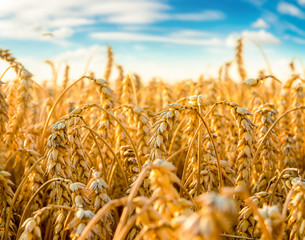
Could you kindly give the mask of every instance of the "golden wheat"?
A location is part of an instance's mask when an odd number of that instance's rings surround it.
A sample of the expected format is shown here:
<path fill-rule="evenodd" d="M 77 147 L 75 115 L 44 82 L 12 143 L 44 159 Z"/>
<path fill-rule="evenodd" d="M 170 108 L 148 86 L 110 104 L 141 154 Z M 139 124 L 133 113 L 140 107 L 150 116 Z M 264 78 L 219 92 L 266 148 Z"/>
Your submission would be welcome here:
<path fill-rule="evenodd" d="M 263 68 L 256 76 L 247 79 L 243 51 L 245 41 L 238 39 L 235 58 L 242 83 L 233 78 L 231 72 L 232 61 L 221 64 L 217 79 L 207 78 L 202 75 L 197 80 L 187 79 L 172 84 L 160 78 L 155 78 L 145 84 L 136 73 L 124 74 L 123 67 L 114 61 L 112 48 L 108 47 L 104 79 L 95 78 L 95 73 L 84 70 L 88 75 L 75 80 L 70 75 L 70 66 L 66 64 L 62 86 L 57 81 L 57 73 L 52 61 L 46 61 L 53 69 L 53 84 L 49 86 L 34 82 L 31 74 L 8 50 L 0 49 L 0 58 L 10 66 L 6 69 L 1 69 L 0 86 L 0 157 L 0 239 L 47 239 L 103 239 L 108 240 L 131 239 L 154 239 L 158 240 L 187 239 L 205 240 L 210 239 L 303 239 L 305 235 L 304 201 L 305 195 L 303 178 L 305 169 L 304 152 L 304 79 L 291 62 L 291 78 L 280 81 L 268 68 L 269 76 Z M 11 67 L 16 73 L 16 78 L 5 82 L 1 79 Z M 118 75 L 114 83 L 111 76 L 113 64 L 117 67 Z M 268 87 L 268 80 L 272 80 L 271 87 Z"/>

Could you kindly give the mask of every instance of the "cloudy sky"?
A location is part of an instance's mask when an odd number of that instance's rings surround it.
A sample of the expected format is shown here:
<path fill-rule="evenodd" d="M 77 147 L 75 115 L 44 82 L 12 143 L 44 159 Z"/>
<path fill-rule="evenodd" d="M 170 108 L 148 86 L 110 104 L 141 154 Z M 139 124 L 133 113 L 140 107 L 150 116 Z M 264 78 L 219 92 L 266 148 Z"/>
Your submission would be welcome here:
<path fill-rule="evenodd" d="M 68 62 L 71 66 L 72 77 L 77 77 L 81 75 L 88 59 L 93 55 L 89 69 L 95 71 L 98 76 L 102 76 L 106 61 L 105 52 L 107 45 L 112 45 L 115 56 L 115 63 L 123 65 L 125 70 L 139 73 L 146 81 L 155 76 L 159 76 L 170 81 L 191 77 L 196 78 L 202 73 L 209 75 L 216 75 L 220 65 L 234 58 L 234 47 L 236 39 L 241 36 L 245 36 L 245 62 L 247 70 L 254 76 L 258 70 L 266 67 L 262 56 L 250 39 L 254 40 L 263 48 L 271 62 L 273 72 L 284 79 L 290 73 L 287 64 L 295 55 L 305 59 L 305 0 L 219 0 L 215 1 L 207 0 L 71 0 L 0 0 L 0 48 L 9 48 L 20 61 L 35 74 L 37 79 L 49 79 L 51 72 L 43 61 L 48 59 L 53 60 L 59 67 Z M 53 37 L 45 33 L 52 33 Z"/>

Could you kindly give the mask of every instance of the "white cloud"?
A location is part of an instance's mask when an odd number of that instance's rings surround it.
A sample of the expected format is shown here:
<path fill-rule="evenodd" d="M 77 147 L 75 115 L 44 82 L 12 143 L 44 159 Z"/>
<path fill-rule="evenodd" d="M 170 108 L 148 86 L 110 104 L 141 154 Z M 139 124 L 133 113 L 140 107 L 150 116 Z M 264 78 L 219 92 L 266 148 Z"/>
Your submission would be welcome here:
<path fill-rule="evenodd" d="M 55 0 L 49 1 L 47 5 L 45 1 L 37 0 L 12 0 L 0 5 L 0 27 L 1 37 L 13 39 L 33 39 L 40 40 L 41 34 L 48 32 L 59 32 L 62 39 L 72 36 L 72 32 L 63 34 L 63 28 L 69 28 L 75 32 L 79 31 L 79 27 L 97 24 L 101 24 L 105 25 L 111 23 L 117 24 L 121 27 L 125 25 L 145 25 L 157 22 L 170 20 L 183 21 L 203 21 L 224 19 L 224 13 L 218 11 L 208 10 L 196 13 L 170 13 L 171 7 L 170 5 L 161 0 Z"/>
<path fill-rule="evenodd" d="M 171 14 L 165 11 L 171 8 L 169 7 L 171 6 L 155 2 L 142 1 L 144 2 L 139 2 L 135 5 L 129 3 L 125 5 L 124 3 L 120 3 L 120 7 L 117 7 L 112 3 L 102 6 L 98 13 L 103 15 L 102 20 L 108 22 L 112 23 L 127 24 L 143 24 L 169 20 L 188 21 L 205 21 L 220 20 L 225 18 L 225 14 L 219 11 L 208 10 L 197 13 L 185 13 Z"/>
<path fill-rule="evenodd" d="M 286 27 L 287 29 L 296 33 L 302 36 L 305 36 L 305 31 L 292 24 L 288 23 L 286 23 Z"/>
<path fill-rule="evenodd" d="M 305 39 L 300 38 L 296 37 L 294 37 L 291 39 L 297 43 L 304 44 L 305 46 Z"/>
<path fill-rule="evenodd" d="M 237 33 L 231 33 L 226 39 L 226 45 L 229 47 L 235 47 L 238 39 L 239 38 L 241 37 L 241 34 Z"/>
<path fill-rule="evenodd" d="M 252 27 L 257 28 L 267 28 L 269 27 L 267 23 L 261 18 L 257 19 L 252 25 Z"/>
<path fill-rule="evenodd" d="M 212 34 L 207 32 L 201 31 L 191 30 L 187 29 L 183 29 L 178 31 L 168 34 L 170 35 L 168 36 L 181 38 L 183 37 L 187 38 L 192 37 L 205 37 L 210 35 Z"/>
<path fill-rule="evenodd" d="M 124 24 L 147 24 L 157 22 L 163 20 L 167 20 L 168 16 L 165 14 L 156 13 L 150 12 L 143 12 L 141 11 L 135 14 L 126 12 L 127 13 L 121 13 L 108 16 L 101 18 L 101 21 L 105 20 L 105 21 L 109 23 Z"/>
<path fill-rule="evenodd" d="M 169 17 L 165 11 L 170 9 L 170 6 L 157 1 L 149 0 L 59 0 L 55 0 L 49 1 L 47 5 L 45 1 L 37 0 L 14 0 L 1 4 L 0 13 L 0 27 L 1 37 L 13 39 L 32 39 L 41 40 L 41 35 L 45 32 L 58 32 L 61 38 L 72 36 L 72 31 L 63 33 L 63 28 L 70 28 L 74 31 L 77 31 L 77 27 L 85 25 L 94 24 L 100 21 L 103 23 L 130 24 L 146 24 L 168 19 Z"/>
<path fill-rule="evenodd" d="M 63 27 L 58 29 L 57 29 L 51 33 L 56 37 L 59 38 L 66 38 L 72 36 L 74 32 L 71 28 Z"/>
<path fill-rule="evenodd" d="M 168 19 L 168 17 L 165 11 L 171 8 L 169 5 L 157 1 L 145 0 L 118 0 L 112 1 L 108 0 L 108 1 L 99 2 L 99 4 L 92 5 L 88 10 L 91 14 L 102 16 L 101 20 L 111 23 L 124 24 L 144 24 L 156 22 Z"/>
<path fill-rule="evenodd" d="M 23 22 L 13 21 L 0 20 L 0 28 L 1 36 L 2 38 L 15 39 L 39 39 L 41 38 L 41 34 L 45 32 L 47 28 L 44 28 L 39 24 L 34 23 L 30 25 L 27 24 Z"/>
<path fill-rule="evenodd" d="M 225 18 L 225 14 L 219 11 L 210 10 L 206 10 L 199 13 L 191 13 L 175 14 L 170 17 L 175 20 L 188 21 L 204 21 L 221 20 Z"/>
<path fill-rule="evenodd" d="M 74 32 L 73 29 L 66 27 L 57 28 L 53 28 L 53 30 L 49 30 L 49 29 L 42 26 L 39 23 L 30 25 L 26 24 L 25 22 L 11 21 L 0 20 L 0 26 L 1 38 L 13 39 L 22 40 L 35 40 L 52 42 L 52 43 L 65 46 L 70 45 L 70 42 L 65 39 L 72 36 Z M 43 35 L 50 32 L 53 36 L 52 37 Z"/>
<path fill-rule="evenodd" d="M 292 4 L 285 2 L 280 2 L 277 6 L 277 10 L 279 13 L 288 15 L 296 17 L 301 19 L 305 19 L 305 13 L 300 10 L 299 8 Z"/>
<path fill-rule="evenodd" d="M 305 0 L 297 0 L 300 5 L 305 5 Z"/>
<path fill-rule="evenodd" d="M 236 44 L 236 40 L 240 37 L 242 36 L 243 37 L 246 39 L 250 39 L 254 41 L 259 44 L 264 45 L 276 45 L 280 43 L 280 40 L 276 37 L 270 33 L 265 31 L 266 30 L 252 31 L 247 31 L 247 30 L 240 33 L 233 33 L 228 36 L 226 40 L 227 45 L 231 47 L 235 46 Z"/>
<path fill-rule="evenodd" d="M 94 45 L 92 46 L 80 48 L 73 50 L 67 51 L 63 53 L 57 55 L 54 59 L 58 61 L 65 61 L 69 62 L 76 59 L 82 59 L 80 60 L 85 61 L 93 54 L 97 54 L 97 55 L 106 53 L 105 49 L 107 48 L 103 47 L 102 47 L 98 45 Z"/>
<path fill-rule="evenodd" d="M 285 35 L 284 38 L 287 39 L 288 39 L 300 44 L 305 44 L 305 39 L 304 38 L 294 37 L 296 36 Z"/>
<path fill-rule="evenodd" d="M 251 39 L 260 44 L 271 45 L 276 45 L 280 43 L 280 40 L 276 37 L 270 33 L 265 31 L 266 30 L 262 30 L 258 31 L 244 31 L 242 34 L 243 37 Z"/>
<path fill-rule="evenodd" d="M 263 19 L 267 19 L 266 20 L 271 26 L 276 28 L 277 32 L 283 33 L 292 31 L 298 35 L 303 36 L 305 36 L 305 30 L 300 28 L 295 25 L 290 23 L 285 20 L 283 20 L 277 15 L 269 11 L 265 11 L 263 15 Z"/>
<path fill-rule="evenodd" d="M 200 45 L 204 46 L 209 45 L 219 45 L 223 43 L 223 41 L 217 38 L 203 39 L 186 38 L 185 36 L 178 37 L 177 34 L 175 37 L 169 36 L 160 36 L 145 34 L 138 33 L 118 32 L 96 32 L 98 33 L 93 33 L 92 32 L 91 37 L 98 39 L 105 40 L 126 41 L 145 42 L 155 42 L 172 43 L 176 44 L 195 45 Z"/>
<path fill-rule="evenodd" d="M 245 1 L 255 5 L 257 6 L 261 6 L 268 0 L 245 0 Z"/>
<path fill-rule="evenodd" d="M 70 27 L 86 25 L 95 23 L 94 22 L 93 20 L 87 18 L 69 17 L 60 18 L 62 17 L 58 18 L 57 18 L 49 22 L 51 23 L 47 24 L 51 27 Z"/>
<path fill-rule="evenodd" d="M 160 1 L 144 0 L 106 0 L 102 1 L 96 0 L 90 0 L 91 4 L 86 4 L 88 2 L 86 1 L 83 2 L 88 6 L 85 6 L 85 13 L 87 14 L 100 15 L 108 15 L 112 14 L 116 15 L 123 14 L 133 14 L 138 15 L 137 11 L 142 11 L 146 13 L 162 13 L 162 12 L 171 8 L 169 5 L 165 4 Z M 84 9 L 79 9 L 82 10 Z"/>

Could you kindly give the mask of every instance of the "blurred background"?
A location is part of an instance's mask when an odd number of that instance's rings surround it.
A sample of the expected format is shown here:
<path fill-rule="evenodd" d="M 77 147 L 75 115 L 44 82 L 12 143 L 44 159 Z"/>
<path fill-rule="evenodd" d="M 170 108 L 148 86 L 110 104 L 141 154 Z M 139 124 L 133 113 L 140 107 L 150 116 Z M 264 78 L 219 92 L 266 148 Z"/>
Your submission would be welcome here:
<path fill-rule="evenodd" d="M 154 0 L 9 0 L 0 0 L 0 48 L 9 50 L 34 74 L 37 81 L 50 80 L 52 76 L 51 68 L 43 61 L 52 60 L 58 69 L 60 77 L 65 67 L 65 63 L 69 63 L 71 76 L 76 78 L 82 75 L 88 59 L 92 57 L 89 67 L 89 71 L 94 71 L 97 77 L 102 77 L 105 69 L 107 46 L 112 46 L 114 54 L 114 62 L 123 66 L 126 72 L 130 71 L 139 74 L 145 82 L 154 77 L 161 77 L 166 81 L 172 82 L 188 78 L 197 79 L 201 73 L 207 76 L 217 76 L 219 67 L 225 63 L 234 59 L 234 48 L 239 37 L 244 36 L 244 47 L 245 67 L 250 76 L 256 77 L 258 71 L 267 68 L 266 63 L 257 45 L 263 49 L 270 62 L 273 73 L 283 80 L 290 75 L 289 63 L 293 58 L 297 58 L 296 67 L 300 69 L 305 55 L 305 0 L 280 1 L 276 0 L 222 0 L 216 1 L 196 0 L 166 0 L 162 1 Z M 1 73 L 7 67 L 6 63 L 0 62 Z M 239 79 L 235 67 L 232 67 L 232 75 Z M 12 77 L 14 71 L 10 71 L 6 78 Z"/>

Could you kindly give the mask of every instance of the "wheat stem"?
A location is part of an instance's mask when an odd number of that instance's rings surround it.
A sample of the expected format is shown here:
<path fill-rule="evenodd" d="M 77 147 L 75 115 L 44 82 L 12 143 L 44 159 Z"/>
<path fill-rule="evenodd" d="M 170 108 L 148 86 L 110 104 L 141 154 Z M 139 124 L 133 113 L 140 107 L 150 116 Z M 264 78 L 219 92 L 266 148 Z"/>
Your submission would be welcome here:
<path fill-rule="evenodd" d="M 19 239 L 21 228 L 22 225 L 26 217 L 30 206 L 35 197 L 39 194 L 40 191 L 44 189 L 47 185 L 55 181 L 58 181 L 71 182 L 70 180 L 62 178 L 54 178 L 49 180 L 39 187 L 36 191 L 31 197 L 28 202 L 24 210 L 20 220 L 19 227 L 17 233 L 16 239 Z"/>
<path fill-rule="evenodd" d="M 4 240 L 7 240 L 7 236 L 9 227 L 9 223 L 11 218 L 14 206 L 15 203 L 17 199 L 18 198 L 23 186 L 27 180 L 31 172 L 36 166 L 39 163 L 46 157 L 44 156 L 43 156 L 34 163 L 25 174 L 23 178 L 22 179 L 21 183 L 19 185 L 16 190 L 10 206 L 9 211 L 7 215 L 7 220 L 5 225 L 4 234 Z"/>

